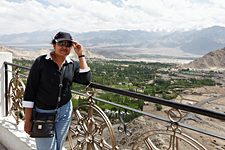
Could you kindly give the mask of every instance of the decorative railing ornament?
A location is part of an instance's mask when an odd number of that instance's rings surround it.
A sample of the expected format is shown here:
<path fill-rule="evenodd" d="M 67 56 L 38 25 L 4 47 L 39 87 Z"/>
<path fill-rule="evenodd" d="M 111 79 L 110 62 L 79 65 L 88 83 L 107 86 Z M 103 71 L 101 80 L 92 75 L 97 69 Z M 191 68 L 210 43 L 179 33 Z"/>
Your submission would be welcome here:
<path fill-rule="evenodd" d="M 87 96 L 87 100 L 76 108 L 74 110 L 74 114 L 72 123 L 68 134 L 68 138 L 71 149 L 78 150 L 117 150 L 119 149 L 117 145 L 116 144 L 116 140 L 112 126 L 110 121 L 103 111 L 96 105 L 94 100 L 93 99 L 94 93 L 93 89 L 88 86 L 87 85 L 86 92 Z"/>
<path fill-rule="evenodd" d="M 121 123 L 118 128 L 118 131 L 122 133 L 123 131 L 127 136 L 131 136 L 132 134 L 131 129 L 130 131 L 127 127 L 127 125 L 123 119 L 124 118 L 125 118 L 126 113 L 123 111 L 119 111 L 118 116 Z"/>
<path fill-rule="evenodd" d="M 25 89 L 25 86 L 23 82 L 19 77 L 18 72 L 19 74 L 19 70 L 17 69 L 16 69 L 12 79 L 10 80 L 8 89 L 7 94 L 8 98 L 9 110 L 9 115 L 12 115 L 15 119 L 18 126 L 18 124 L 20 119 L 24 120 L 24 110 L 22 106 L 22 102 Z"/>
<path fill-rule="evenodd" d="M 169 150 L 181 150 L 186 149 L 190 150 L 194 149 L 199 150 L 207 150 L 205 147 L 196 140 L 186 134 L 182 133 L 181 129 L 179 127 L 179 120 L 180 122 L 183 116 L 180 110 L 172 108 L 167 113 L 168 117 L 171 122 L 169 126 L 167 126 L 167 129 L 163 130 L 151 130 L 147 132 L 146 132 L 139 137 L 137 141 L 134 145 L 132 149 L 135 150 L 147 149 L 152 150 L 162 150 L 160 149 Z"/>

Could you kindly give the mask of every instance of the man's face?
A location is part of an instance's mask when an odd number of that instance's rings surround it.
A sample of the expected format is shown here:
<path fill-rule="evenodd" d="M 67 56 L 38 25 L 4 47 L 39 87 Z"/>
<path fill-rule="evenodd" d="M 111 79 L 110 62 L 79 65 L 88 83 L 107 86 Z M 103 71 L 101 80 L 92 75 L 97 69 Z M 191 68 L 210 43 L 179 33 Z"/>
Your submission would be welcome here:
<path fill-rule="evenodd" d="M 70 54 L 70 51 L 72 46 L 72 42 L 70 41 L 59 41 L 61 42 L 57 42 L 55 45 L 55 50 L 56 54 L 61 55 L 59 56 L 64 56 L 65 57 Z"/>

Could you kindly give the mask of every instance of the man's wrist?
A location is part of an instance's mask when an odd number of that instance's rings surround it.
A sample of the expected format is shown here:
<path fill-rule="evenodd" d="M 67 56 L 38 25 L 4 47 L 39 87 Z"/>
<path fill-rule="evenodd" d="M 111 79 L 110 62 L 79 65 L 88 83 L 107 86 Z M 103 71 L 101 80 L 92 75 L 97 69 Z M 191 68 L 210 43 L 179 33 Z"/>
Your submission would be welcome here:
<path fill-rule="evenodd" d="M 79 55 L 78 58 L 86 57 L 85 56 L 85 55 Z"/>

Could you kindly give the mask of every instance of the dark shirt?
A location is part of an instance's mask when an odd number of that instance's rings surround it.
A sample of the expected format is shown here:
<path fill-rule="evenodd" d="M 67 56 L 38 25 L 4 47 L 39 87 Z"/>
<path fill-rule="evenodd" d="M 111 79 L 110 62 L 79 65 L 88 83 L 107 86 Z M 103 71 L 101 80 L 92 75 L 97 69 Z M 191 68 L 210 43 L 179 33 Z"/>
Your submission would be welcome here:
<path fill-rule="evenodd" d="M 28 101 L 33 102 L 36 107 L 49 110 L 50 109 L 55 109 L 56 107 L 59 91 L 59 87 L 60 77 L 62 73 L 62 67 L 60 71 L 58 67 L 58 66 L 51 58 L 47 59 L 46 58 L 46 54 L 42 56 L 38 57 L 33 64 L 30 71 L 27 81 L 27 83 L 24 95 L 24 101 Z M 75 61 L 68 62 L 66 61 L 63 66 L 66 68 L 65 69 L 63 79 L 63 84 L 61 96 L 61 100 L 59 104 L 59 107 L 65 104 L 72 98 L 71 89 L 72 82 L 75 82 L 88 85 L 91 79 L 91 75 L 90 71 L 80 73 L 79 63 Z"/>

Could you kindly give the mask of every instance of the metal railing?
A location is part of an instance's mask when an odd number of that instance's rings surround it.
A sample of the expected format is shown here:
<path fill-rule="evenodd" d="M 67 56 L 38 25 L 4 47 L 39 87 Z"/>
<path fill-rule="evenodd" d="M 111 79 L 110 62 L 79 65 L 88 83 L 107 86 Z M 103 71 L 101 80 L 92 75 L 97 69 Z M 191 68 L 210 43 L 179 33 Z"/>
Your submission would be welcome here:
<path fill-rule="evenodd" d="M 140 149 L 144 148 L 151 149 L 160 149 L 158 145 L 155 142 L 155 136 L 152 140 L 151 138 L 156 135 L 166 135 L 164 136 L 158 136 L 165 141 L 164 143 L 167 147 L 167 149 L 183 149 L 179 147 L 179 143 L 187 143 L 194 149 L 208 149 L 204 146 L 198 141 L 184 133 L 183 134 L 184 129 L 188 129 L 197 133 L 206 135 L 212 138 L 216 138 L 221 140 L 225 140 L 225 135 L 206 130 L 187 124 L 181 123 L 184 116 L 183 113 L 193 113 L 214 119 L 224 122 L 225 120 L 225 114 L 220 112 L 215 111 L 196 106 L 183 104 L 156 97 L 146 95 L 138 93 L 120 89 L 110 87 L 96 83 L 90 83 L 87 88 L 87 92 L 83 93 L 72 91 L 73 93 L 81 96 L 86 97 L 87 101 L 78 106 L 74 111 L 74 120 L 71 126 L 68 136 L 69 141 L 71 149 L 120 149 L 120 144 L 118 145 L 117 137 L 115 135 L 115 129 L 116 124 L 112 123 L 111 121 L 101 108 L 96 105 L 95 101 L 98 101 L 140 114 L 140 115 L 147 116 L 156 120 L 167 123 L 166 129 L 160 130 L 152 129 L 142 133 L 138 139 L 133 143 L 132 149 Z M 107 92 L 109 92 L 125 96 L 131 97 L 137 100 L 160 104 L 164 106 L 171 107 L 167 112 L 167 117 L 163 117 L 152 113 L 139 110 L 125 106 L 95 97 L 94 94 L 97 92 L 93 89 L 98 89 Z M 129 128 L 129 123 L 125 123 L 122 116 L 122 113 L 118 113 L 118 120 L 120 120 L 120 124 L 118 128 L 120 132 L 124 132 L 131 137 L 132 132 Z M 24 69 L 29 71 L 29 67 L 20 66 L 16 64 L 6 62 L 4 63 L 5 69 L 5 74 L 6 78 L 5 85 L 6 91 L 9 91 L 9 81 L 7 81 L 8 72 L 13 70 L 8 70 L 8 65 L 12 66 L 16 68 Z M 21 74 L 17 73 L 13 73 L 16 77 L 20 76 L 25 77 Z M 9 111 L 8 106 L 6 103 L 6 115 Z M 8 100 L 10 93 L 6 93 L 6 100 Z M 105 138 L 105 137 L 109 136 L 109 139 Z M 167 139 L 164 138 L 168 135 Z M 170 144 L 165 144 L 166 142 Z M 109 133 L 102 133 L 107 132 Z"/>

